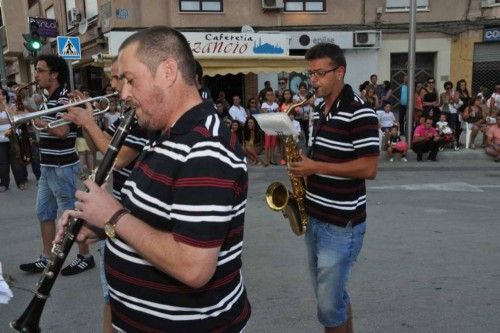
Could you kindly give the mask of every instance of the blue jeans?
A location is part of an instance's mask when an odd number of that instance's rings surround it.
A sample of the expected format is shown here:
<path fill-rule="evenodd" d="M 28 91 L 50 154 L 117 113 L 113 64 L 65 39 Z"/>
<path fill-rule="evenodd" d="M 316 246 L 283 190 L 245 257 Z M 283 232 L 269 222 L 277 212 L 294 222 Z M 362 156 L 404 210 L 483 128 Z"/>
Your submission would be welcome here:
<path fill-rule="evenodd" d="M 335 327 L 340 326 L 348 320 L 348 309 L 350 302 L 347 287 L 351 269 L 361 249 L 366 228 L 366 223 L 362 223 L 352 227 L 350 223 L 344 228 L 310 217 L 305 238 L 308 252 L 309 266 L 314 288 L 318 303 L 317 308 L 318 321 L 325 327 Z"/>
<path fill-rule="evenodd" d="M 110 302 L 110 298 L 108 285 L 105 274 L 104 254 L 106 245 L 106 239 L 98 242 L 98 250 L 100 254 L 100 263 L 99 267 L 100 269 L 100 280 L 103 293 L 103 295 L 105 303 L 109 304 Z"/>
<path fill-rule="evenodd" d="M 59 210 L 61 211 L 69 209 L 74 209 L 75 200 L 76 184 L 77 175 L 79 174 L 80 167 L 79 162 L 73 165 L 60 167 L 55 167 L 41 166 L 41 174 L 38 185 L 38 190 L 36 202 L 36 210 L 37 216 L 40 222 L 49 221 L 55 221 Z"/>

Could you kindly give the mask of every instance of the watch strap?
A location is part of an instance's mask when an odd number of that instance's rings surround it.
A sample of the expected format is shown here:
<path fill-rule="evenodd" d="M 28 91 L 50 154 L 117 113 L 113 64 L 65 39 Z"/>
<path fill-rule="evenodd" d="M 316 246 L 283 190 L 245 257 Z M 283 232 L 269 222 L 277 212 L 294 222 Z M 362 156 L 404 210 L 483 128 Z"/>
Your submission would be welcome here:
<path fill-rule="evenodd" d="M 120 209 L 114 213 L 106 224 L 108 224 L 114 227 L 121 217 L 126 214 L 127 214 L 131 212 L 129 210 L 125 208 L 122 208 Z"/>

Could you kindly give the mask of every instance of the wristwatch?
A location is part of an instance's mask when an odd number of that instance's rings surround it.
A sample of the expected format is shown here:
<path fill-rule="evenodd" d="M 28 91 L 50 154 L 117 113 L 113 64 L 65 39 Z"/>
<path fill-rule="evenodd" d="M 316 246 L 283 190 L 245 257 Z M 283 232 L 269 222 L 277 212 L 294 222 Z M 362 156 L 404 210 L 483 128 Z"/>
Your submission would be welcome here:
<path fill-rule="evenodd" d="M 115 212 L 109 220 L 104 226 L 104 231 L 107 237 L 114 239 L 116 238 L 116 228 L 115 230 L 116 225 L 120 219 L 122 217 L 130 212 L 127 208 L 122 208 Z"/>

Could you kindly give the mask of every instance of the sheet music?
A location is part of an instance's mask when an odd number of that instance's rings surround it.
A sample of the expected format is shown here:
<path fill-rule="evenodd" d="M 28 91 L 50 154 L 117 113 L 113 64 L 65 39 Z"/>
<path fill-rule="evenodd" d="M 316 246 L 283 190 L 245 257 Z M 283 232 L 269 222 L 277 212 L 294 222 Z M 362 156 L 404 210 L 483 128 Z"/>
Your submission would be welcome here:
<path fill-rule="evenodd" d="M 294 127 L 291 120 L 287 114 L 283 112 L 272 112 L 274 113 L 255 114 L 254 117 L 257 121 L 259 125 L 264 132 L 269 135 L 278 135 L 282 136 L 295 135 L 299 135 L 299 134 Z"/>
<path fill-rule="evenodd" d="M 2 266 L 0 261 L 0 304 L 8 304 L 8 303 L 13 296 L 13 294 L 6 282 L 4 281 L 2 273 Z"/>

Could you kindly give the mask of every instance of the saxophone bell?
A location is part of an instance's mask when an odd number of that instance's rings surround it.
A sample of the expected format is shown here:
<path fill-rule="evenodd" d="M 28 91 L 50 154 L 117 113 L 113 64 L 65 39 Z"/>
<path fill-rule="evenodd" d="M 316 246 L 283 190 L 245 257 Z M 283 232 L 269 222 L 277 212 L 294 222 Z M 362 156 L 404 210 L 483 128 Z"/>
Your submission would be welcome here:
<path fill-rule="evenodd" d="M 266 202 L 270 209 L 276 211 L 281 211 L 284 217 L 288 219 L 293 233 L 298 236 L 305 234 L 307 221 L 304 223 L 301 219 L 302 215 L 297 201 L 293 194 L 292 194 L 282 182 L 273 182 L 268 187 L 266 191 Z"/>

